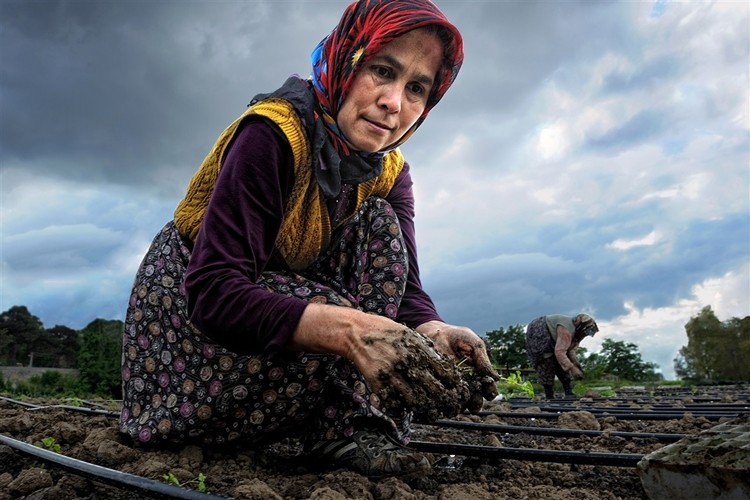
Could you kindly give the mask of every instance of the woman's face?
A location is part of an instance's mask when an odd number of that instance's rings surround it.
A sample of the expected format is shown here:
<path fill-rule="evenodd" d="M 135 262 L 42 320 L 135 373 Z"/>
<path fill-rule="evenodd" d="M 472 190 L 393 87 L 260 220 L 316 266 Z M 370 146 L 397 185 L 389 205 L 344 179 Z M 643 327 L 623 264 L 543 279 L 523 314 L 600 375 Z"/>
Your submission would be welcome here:
<path fill-rule="evenodd" d="M 398 37 L 375 54 L 360 68 L 337 115 L 337 124 L 354 149 L 367 152 L 376 152 L 397 141 L 409 130 L 423 113 L 443 57 L 443 47 L 436 34 L 424 29 L 417 29 Z"/>

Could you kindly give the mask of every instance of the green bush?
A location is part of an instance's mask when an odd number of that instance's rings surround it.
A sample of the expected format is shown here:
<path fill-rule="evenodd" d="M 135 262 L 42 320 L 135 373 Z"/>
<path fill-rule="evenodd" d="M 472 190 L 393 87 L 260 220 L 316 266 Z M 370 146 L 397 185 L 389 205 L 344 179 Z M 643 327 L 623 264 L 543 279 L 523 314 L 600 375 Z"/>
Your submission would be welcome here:
<path fill-rule="evenodd" d="M 43 396 L 73 396 L 79 392 L 79 379 L 75 376 L 62 374 L 52 370 L 44 372 L 40 375 L 33 376 L 27 381 L 14 384 L 6 383 L 4 390 L 16 396 L 38 397 Z"/>

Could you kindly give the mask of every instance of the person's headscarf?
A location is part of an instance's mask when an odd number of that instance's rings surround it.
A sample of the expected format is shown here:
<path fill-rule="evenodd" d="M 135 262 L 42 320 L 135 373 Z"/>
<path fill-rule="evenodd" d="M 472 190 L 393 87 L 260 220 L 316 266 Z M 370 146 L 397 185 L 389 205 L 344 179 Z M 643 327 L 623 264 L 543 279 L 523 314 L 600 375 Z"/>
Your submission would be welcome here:
<path fill-rule="evenodd" d="M 585 313 L 579 313 L 576 317 L 578 324 L 576 328 L 576 332 L 584 336 L 591 336 L 593 337 L 595 333 L 599 331 L 599 329 L 594 318 L 589 315 Z"/>
<path fill-rule="evenodd" d="M 359 155 L 370 160 L 380 158 L 390 150 L 394 149 L 404 142 L 424 120 L 430 111 L 441 99 L 455 79 L 463 61 L 463 42 L 460 32 L 430 0 L 360 0 L 351 4 L 344 13 L 339 23 L 328 36 L 321 41 L 312 53 L 312 81 L 318 104 L 318 109 L 339 154 L 343 157 L 350 154 L 344 138 L 335 121 L 338 112 L 345 99 L 358 70 L 375 54 L 394 39 L 412 30 L 431 25 L 443 26 L 450 35 L 449 40 L 441 40 L 444 48 L 443 60 L 423 113 L 414 125 L 395 143 L 387 146 L 387 150 L 371 154 L 363 152 Z"/>

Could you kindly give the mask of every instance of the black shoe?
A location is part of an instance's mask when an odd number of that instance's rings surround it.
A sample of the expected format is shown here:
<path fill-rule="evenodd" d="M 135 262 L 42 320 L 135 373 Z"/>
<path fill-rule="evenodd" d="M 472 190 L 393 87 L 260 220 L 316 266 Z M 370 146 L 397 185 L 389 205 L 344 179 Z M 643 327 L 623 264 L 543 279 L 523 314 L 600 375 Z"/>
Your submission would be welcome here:
<path fill-rule="evenodd" d="M 332 468 L 346 468 L 370 477 L 391 476 L 399 476 L 413 474 L 428 474 L 432 472 L 431 464 L 424 454 L 411 450 L 393 441 L 383 433 L 365 430 L 361 430 L 354 433 L 351 437 L 332 440 L 322 440 L 311 443 L 304 448 L 308 457 L 314 460 L 327 461 Z"/>

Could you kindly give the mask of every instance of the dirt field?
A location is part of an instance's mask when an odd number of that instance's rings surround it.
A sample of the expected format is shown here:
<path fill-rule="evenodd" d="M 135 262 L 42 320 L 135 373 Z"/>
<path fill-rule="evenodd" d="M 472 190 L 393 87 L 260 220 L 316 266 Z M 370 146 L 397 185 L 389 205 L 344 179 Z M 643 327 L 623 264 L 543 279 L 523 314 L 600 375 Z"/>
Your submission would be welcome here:
<path fill-rule="evenodd" d="M 195 491 L 203 483 L 209 495 L 250 499 L 306 499 L 327 500 L 352 499 L 567 499 L 586 500 L 647 498 L 634 467 L 626 467 L 456 456 L 433 455 L 435 472 L 427 477 L 372 480 L 351 472 L 318 470 L 300 458 L 297 443 L 281 443 L 265 450 L 211 451 L 192 446 L 166 451 L 146 451 L 129 446 L 117 431 L 117 418 L 102 410 L 95 414 L 48 407 L 58 402 L 38 402 L 47 409 L 35 409 L 0 399 L 0 435 L 31 444 L 40 444 L 46 439 L 48 449 L 59 443 L 61 454 L 119 471 L 163 482 L 166 474 Z M 671 420 L 635 420 L 600 414 L 601 409 L 626 404 L 636 410 L 656 411 L 649 405 L 662 401 L 659 397 L 629 402 L 586 398 L 573 402 L 555 402 L 573 408 L 554 419 L 530 418 L 524 415 L 541 411 L 547 403 L 540 401 L 486 403 L 484 411 L 500 412 L 502 416 L 486 413 L 479 416 L 462 415 L 453 420 L 503 425 L 597 430 L 606 431 L 597 436 L 557 437 L 520 433 L 478 431 L 430 425 L 418 426 L 414 439 L 418 441 L 472 444 L 494 447 L 601 452 L 613 454 L 646 454 L 666 444 L 651 438 L 622 438 L 611 433 L 621 432 L 695 434 L 724 420 L 709 419 L 688 413 Z M 8 446 L 0 445 L 0 499 L 19 498 L 49 499 L 100 498 L 166 498 L 165 494 L 150 494 L 106 485 L 25 456 Z M 693 402 L 693 395 L 668 401 L 674 408 Z M 738 396 L 730 391 L 722 395 L 720 402 L 733 402 Z M 201 495 L 194 491 L 185 493 L 184 497 Z"/>

